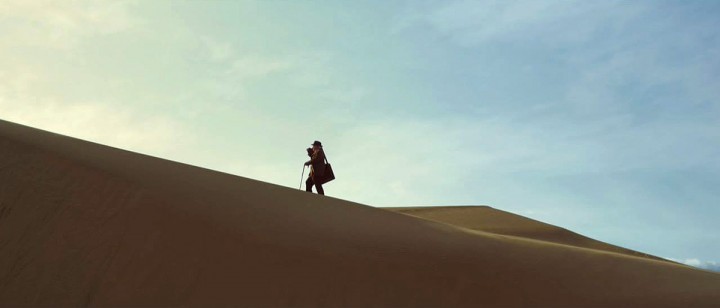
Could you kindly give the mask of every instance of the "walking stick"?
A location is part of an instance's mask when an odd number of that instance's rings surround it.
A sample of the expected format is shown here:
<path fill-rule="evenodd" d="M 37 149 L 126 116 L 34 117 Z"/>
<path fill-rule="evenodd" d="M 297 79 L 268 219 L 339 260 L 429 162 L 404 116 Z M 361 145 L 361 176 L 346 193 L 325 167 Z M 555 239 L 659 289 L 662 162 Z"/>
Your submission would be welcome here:
<path fill-rule="evenodd" d="M 303 172 L 302 170 L 300 185 L 299 190 L 302 190 L 302 183 L 304 176 L 305 167 L 307 166 L 303 165 Z"/>

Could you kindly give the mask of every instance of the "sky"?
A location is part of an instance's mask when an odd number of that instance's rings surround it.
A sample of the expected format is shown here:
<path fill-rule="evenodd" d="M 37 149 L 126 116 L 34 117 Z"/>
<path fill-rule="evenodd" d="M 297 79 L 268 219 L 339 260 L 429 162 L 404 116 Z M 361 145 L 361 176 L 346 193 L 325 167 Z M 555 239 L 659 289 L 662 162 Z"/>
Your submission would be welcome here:
<path fill-rule="evenodd" d="M 327 195 L 374 206 L 485 205 L 554 224 L 603 241 L 720 272 L 720 54 L 720 2 L 716 1 L 113 1 L 46 1 L 2 0 L 0 12 L 0 118 L 116 147 L 298 189 L 307 146 L 320 139 L 338 178 L 325 186 Z"/>

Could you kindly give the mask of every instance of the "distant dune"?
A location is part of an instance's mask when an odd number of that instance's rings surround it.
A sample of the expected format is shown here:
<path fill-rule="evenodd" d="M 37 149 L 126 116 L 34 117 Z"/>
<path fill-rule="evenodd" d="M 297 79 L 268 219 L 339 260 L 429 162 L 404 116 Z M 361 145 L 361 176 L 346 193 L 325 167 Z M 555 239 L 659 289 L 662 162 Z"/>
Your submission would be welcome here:
<path fill-rule="evenodd" d="M 0 306 L 94 306 L 395 307 L 720 307 L 720 274 L 699 270 L 586 238 L 563 229 L 485 207 L 381 209 L 138 154 L 0 121 Z"/>
<path fill-rule="evenodd" d="M 496 209 L 486 206 L 438 206 L 436 207 L 408 207 L 386 208 L 386 209 L 422 218 L 449 224 L 467 229 L 542 241 L 567 245 L 571 246 L 611 252 L 669 262 L 671 261 L 654 256 L 605 243 L 581 235 L 562 228 Z"/>

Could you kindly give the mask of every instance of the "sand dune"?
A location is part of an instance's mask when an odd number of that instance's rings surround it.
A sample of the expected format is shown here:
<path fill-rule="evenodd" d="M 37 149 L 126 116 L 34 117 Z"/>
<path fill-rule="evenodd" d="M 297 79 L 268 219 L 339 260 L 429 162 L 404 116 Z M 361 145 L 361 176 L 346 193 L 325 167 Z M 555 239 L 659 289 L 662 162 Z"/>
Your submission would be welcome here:
<path fill-rule="evenodd" d="M 671 261 L 647 254 L 616 246 L 589 238 L 565 229 L 487 206 L 439 206 L 435 207 L 407 207 L 385 208 L 389 210 L 469 229 L 503 235 L 513 236 L 585 248 L 617 253 L 669 262 Z"/>
<path fill-rule="evenodd" d="M 538 229 L 526 228 L 522 236 L 543 241 L 503 235 L 497 226 L 494 233 L 463 221 L 433 221 L 328 197 L 322 197 L 275 185 L 120 150 L 0 121 L 0 306 L 205 306 L 288 307 L 479 307 L 483 306 L 622 307 L 701 307 L 720 306 L 720 275 L 680 265 L 611 251 L 554 243 Z"/>

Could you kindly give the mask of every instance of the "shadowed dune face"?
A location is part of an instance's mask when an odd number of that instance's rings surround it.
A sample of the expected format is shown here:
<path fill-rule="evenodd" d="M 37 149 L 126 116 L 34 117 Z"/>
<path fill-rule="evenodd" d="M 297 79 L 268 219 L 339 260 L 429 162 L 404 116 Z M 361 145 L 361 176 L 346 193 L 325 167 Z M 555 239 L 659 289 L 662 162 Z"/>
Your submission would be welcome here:
<path fill-rule="evenodd" d="M 675 264 L 603 251 L 475 231 L 328 197 L 323 197 L 270 184 L 115 149 L 0 121 L 0 306 L 145 306 L 360 307 L 547 306 L 706 307 L 720 304 L 720 275 Z"/>
<path fill-rule="evenodd" d="M 598 241 L 581 235 L 562 228 L 486 206 L 439 206 L 437 207 L 406 207 L 384 208 L 388 210 L 473 230 L 525 238 L 578 247 L 611 252 L 675 263 L 665 259 Z"/>

